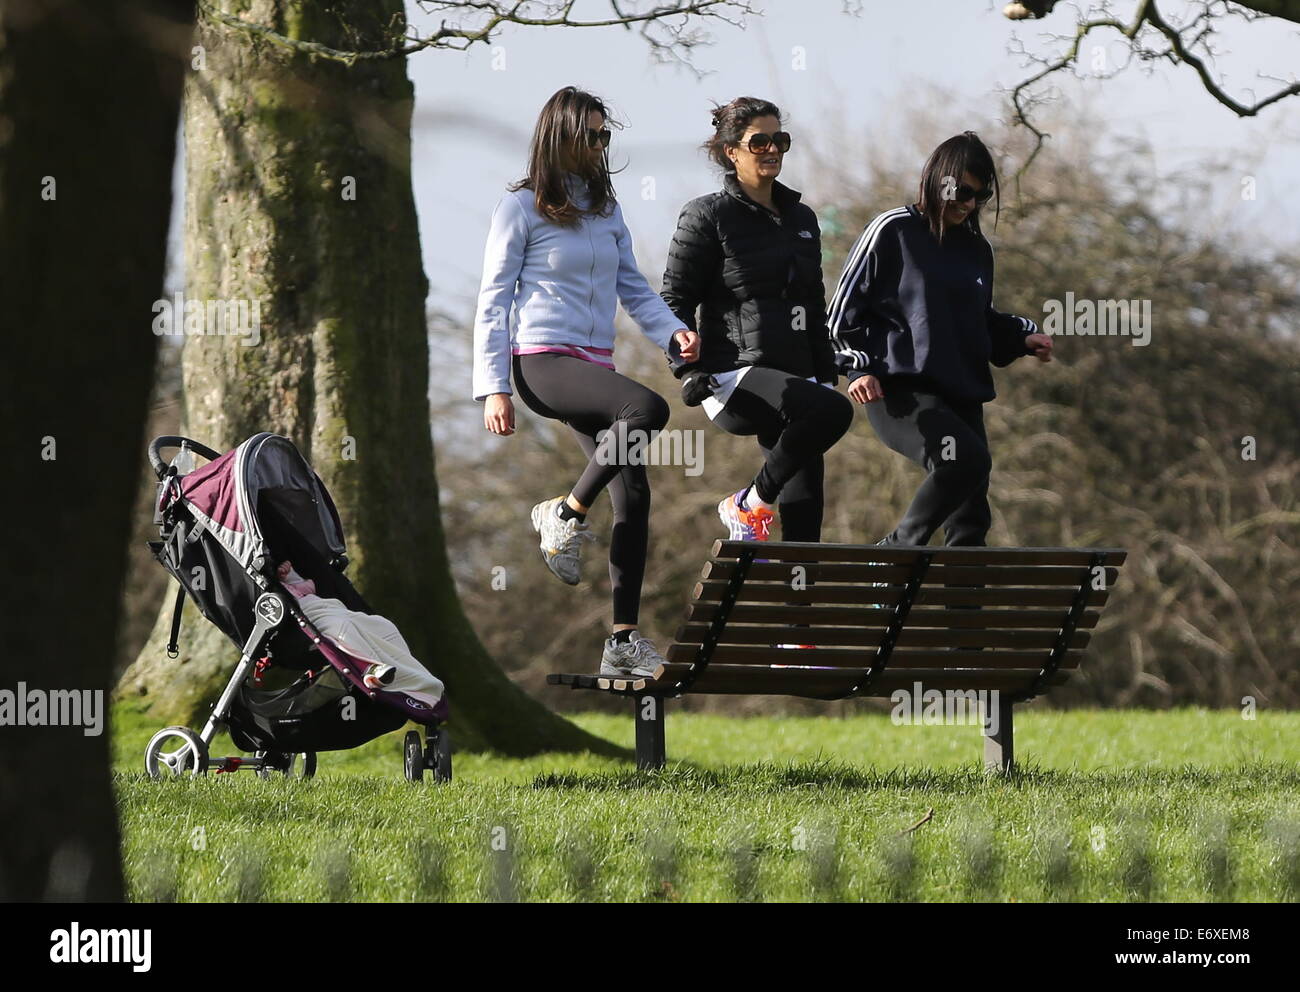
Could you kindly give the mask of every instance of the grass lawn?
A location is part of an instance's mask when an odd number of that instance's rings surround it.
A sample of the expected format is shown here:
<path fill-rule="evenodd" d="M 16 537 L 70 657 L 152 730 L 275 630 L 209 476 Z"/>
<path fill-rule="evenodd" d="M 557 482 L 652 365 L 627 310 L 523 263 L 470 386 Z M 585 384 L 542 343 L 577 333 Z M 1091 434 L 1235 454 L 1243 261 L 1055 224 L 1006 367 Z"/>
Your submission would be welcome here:
<path fill-rule="evenodd" d="M 1018 774 L 1007 781 L 984 776 L 978 727 L 895 727 L 885 713 L 839 718 L 732 718 L 668 712 L 668 769 L 646 774 L 623 762 L 565 753 L 518 761 L 487 754 L 456 754 L 454 783 L 412 785 L 401 778 L 400 731 L 354 751 L 322 754 L 315 780 L 261 780 L 251 772 L 153 783 L 143 771 L 143 748 L 159 724 L 122 703 L 114 710 L 113 743 L 129 885 L 133 899 L 373 901 L 520 899 L 544 901 L 887 900 L 962 901 L 1292 900 L 1300 898 L 1300 713 L 1261 713 L 1252 721 L 1233 711 L 1027 711 L 1016 716 Z M 598 735 L 631 746 L 631 716 L 584 715 L 576 721 Z M 212 754 L 237 754 L 223 735 Z"/>

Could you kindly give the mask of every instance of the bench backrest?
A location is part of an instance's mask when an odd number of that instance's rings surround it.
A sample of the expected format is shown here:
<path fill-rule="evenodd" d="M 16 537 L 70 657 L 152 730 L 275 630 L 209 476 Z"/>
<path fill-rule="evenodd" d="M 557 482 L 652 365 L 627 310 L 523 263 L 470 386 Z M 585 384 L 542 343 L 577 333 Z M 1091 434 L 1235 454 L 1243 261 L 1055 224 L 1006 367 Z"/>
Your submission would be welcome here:
<path fill-rule="evenodd" d="M 685 619 L 655 680 L 672 686 L 671 692 L 781 694 L 831 699 L 849 696 L 884 696 L 920 682 L 925 689 L 994 690 L 1024 700 L 1068 679 L 1078 667 L 1126 553 L 1117 549 L 885 547 L 805 543 L 716 541 L 693 594 Z M 812 645 L 807 650 L 775 645 Z"/>

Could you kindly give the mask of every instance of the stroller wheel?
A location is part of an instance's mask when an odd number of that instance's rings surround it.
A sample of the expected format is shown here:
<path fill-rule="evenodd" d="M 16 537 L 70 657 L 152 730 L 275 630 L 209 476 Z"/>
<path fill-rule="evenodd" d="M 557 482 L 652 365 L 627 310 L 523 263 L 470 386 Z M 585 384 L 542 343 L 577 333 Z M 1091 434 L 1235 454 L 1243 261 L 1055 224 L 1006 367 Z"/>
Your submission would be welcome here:
<path fill-rule="evenodd" d="M 435 781 L 442 782 L 452 781 L 452 756 L 450 736 L 448 730 L 444 727 L 430 730 L 426 734 L 425 759 L 426 766 L 434 770 Z"/>
<path fill-rule="evenodd" d="M 273 772 L 279 772 L 290 778 L 312 778 L 317 770 L 316 752 L 306 752 L 298 754 L 291 754 L 280 752 L 267 752 L 257 751 L 254 756 L 267 762 L 256 770 L 260 778 L 270 778 Z"/>
<path fill-rule="evenodd" d="M 407 731 L 404 740 L 404 768 L 406 780 L 414 782 L 422 780 L 424 768 L 424 759 L 419 731 Z"/>
<path fill-rule="evenodd" d="M 150 739 L 145 751 L 145 767 L 151 778 L 155 779 L 202 775 L 206 774 L 208 758 L 207 747 L 200 736 L 186 726 L 172 726 L 159 731 Z"/>

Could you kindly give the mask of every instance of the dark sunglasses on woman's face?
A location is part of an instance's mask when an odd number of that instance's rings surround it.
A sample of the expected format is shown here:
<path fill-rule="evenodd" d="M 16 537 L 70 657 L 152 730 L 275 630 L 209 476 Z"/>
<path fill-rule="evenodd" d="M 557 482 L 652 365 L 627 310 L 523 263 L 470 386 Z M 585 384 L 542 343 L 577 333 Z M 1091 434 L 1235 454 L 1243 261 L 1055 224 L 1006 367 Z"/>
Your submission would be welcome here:
<path fill-rule="evenodd" d="M 779 131 L 771 135 L 759 132 L 751 135 L 748 140 L 748 148 L 752 153 L 759 154 L 766 152 L 774 145 L 779 152 L 784 153 L 788 151 L 791 145 L 791 136 L 788 132 Z"/>
<path fill-rule="evenodd" d="M 984 187 L 978 191 L 964 183 L 957 187 L 954 197 L 955 202 L 966 202 L 973 199 L 979 204 L 983 204 L 989 201 L 993 195 L 993 190 L 991 186 Z"/>
<path fill-rule="evenodd" d="M 611 132 L 609 128 L 603 128 L 598 130 L 593 128 L 586 128 L 586 134 L 588 147 L 593 148 L 599 147 L 606 148 L 609 146 L 611 138 Z"/>

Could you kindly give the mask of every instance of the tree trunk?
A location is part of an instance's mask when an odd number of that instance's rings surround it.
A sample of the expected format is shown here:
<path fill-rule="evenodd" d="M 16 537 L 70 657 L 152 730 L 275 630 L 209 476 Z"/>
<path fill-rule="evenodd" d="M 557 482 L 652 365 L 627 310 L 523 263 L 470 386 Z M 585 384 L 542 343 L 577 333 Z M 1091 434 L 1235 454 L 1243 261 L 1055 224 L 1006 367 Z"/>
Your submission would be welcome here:
<path fill-rule="evenodd" d="M 517 688 L 485 652 L 462 610 L 450 572 L 441 520 L 428 406 L 428 347 L 424 305 L 428 284 L 423 272 L 410 169 L 410 123 L 414 91 L 402 60 L 346 64 L 302 55 L 200 16 L 196 42 L 206 50 L 207 67 L 187 75 L 185 105 L 187 299 L 257 301 L 261 336 L 186 335 L 183 358 L 184 434 L 222 451 L 263 429 L 287 435 L 299 446 L 335 498 L 349 542 L 350 577 L 371 603 L 396 623 L 420 660 L 447 684 L 456 743 L 519 755 L 554 749 L 624 753 L 562 719 Z M 167 597 L 146 648 L 122 680 L 121 693 L 145 695 L 161 719 L 198 722 L 206 712 L 237 660 L 231 644 L 190 607 L 184 615 L 180 664 L 168 660 L 163 649 L 172 611 Z M 284 5 L 263 0 L 237 0 L 226 8 L 286 35 L 339 47 L 384 45 L 383 28 L 402 30 L 401 0 L 352 0 Z M 468 376 L 468 368 L 449 368 L 446 375 Z"/>
<path fill-rule="evenodd" d="M 0 5 L 0 304 L 5 334 L 3 445 L 12 479 L 0 593 L 4 619 L 1 688 L 14 696 L 62 690 L 108 696 L 126 559 L 157 340 L 150 330 L 151 306 L 161 293 L 184 54 L 193 17 L 192 3 L 158 0 L 10 0 Z M 109 735 L 94 733 L 93 711 L 67 711 L 83 725 L 14 726 L 9 712 L 0 737 L 0 900 L 107 901 L 123 898 L 117 817 L 110 776 Z M 51 716 L 23 706 L 25 718 Z"/>

